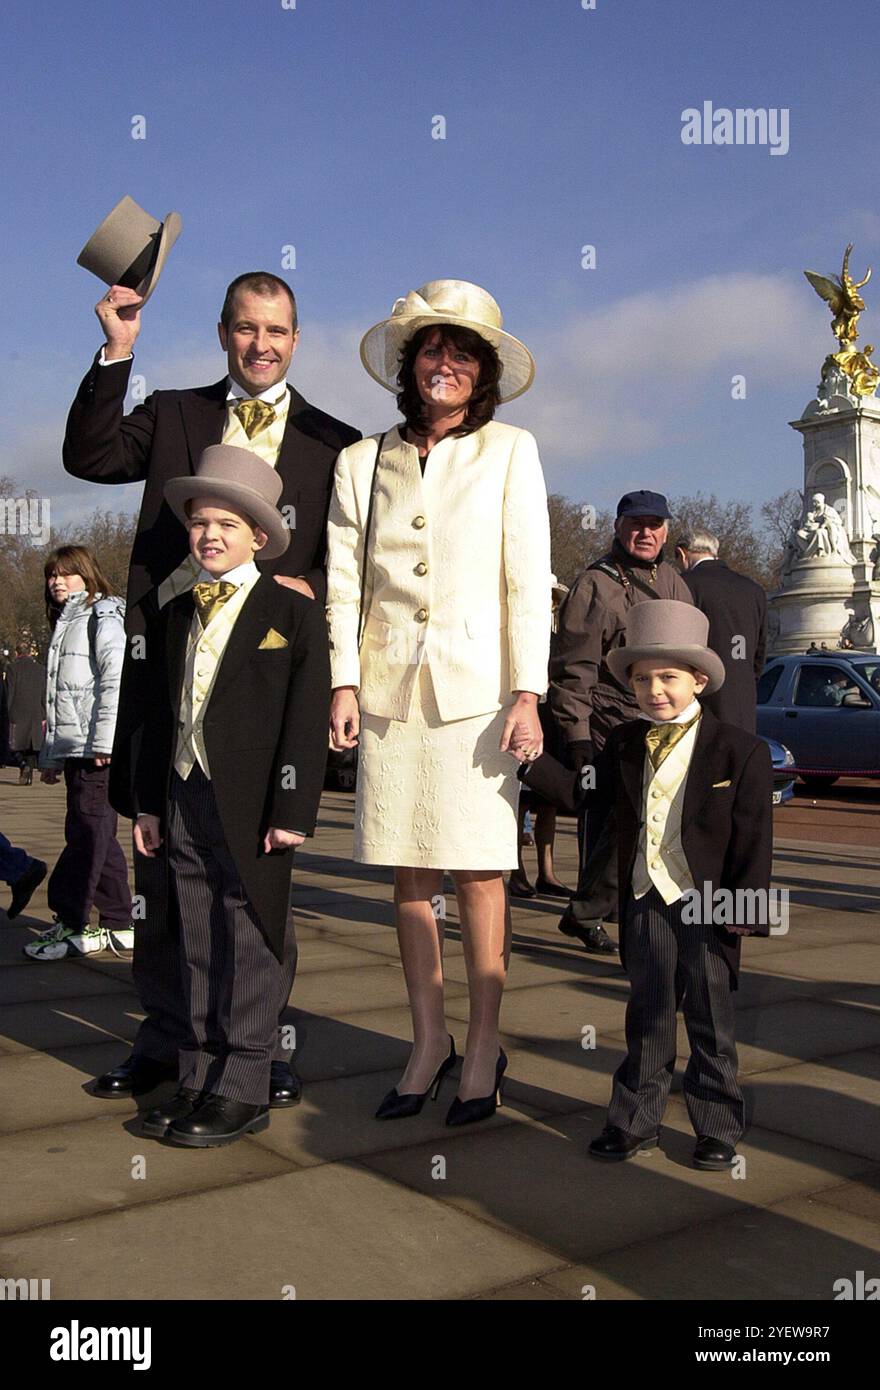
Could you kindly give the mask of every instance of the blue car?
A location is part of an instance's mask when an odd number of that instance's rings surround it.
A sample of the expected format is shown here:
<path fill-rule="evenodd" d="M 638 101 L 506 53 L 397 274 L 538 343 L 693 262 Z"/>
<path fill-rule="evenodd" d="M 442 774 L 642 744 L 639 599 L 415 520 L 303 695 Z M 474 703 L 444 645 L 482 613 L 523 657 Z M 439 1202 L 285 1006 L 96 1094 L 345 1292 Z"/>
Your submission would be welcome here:
<path fill-rule="evenodd" d="M 781 742 L 794 754 L 794 773 L 816 791 L 832 786 L 841 776 L 880 779 L 880 659 L 876 654 L 839 652 L 825 654 L 811 653 L 789 654 L 768 660 L 758 684 L 757 731 L 763 737 Z"/>

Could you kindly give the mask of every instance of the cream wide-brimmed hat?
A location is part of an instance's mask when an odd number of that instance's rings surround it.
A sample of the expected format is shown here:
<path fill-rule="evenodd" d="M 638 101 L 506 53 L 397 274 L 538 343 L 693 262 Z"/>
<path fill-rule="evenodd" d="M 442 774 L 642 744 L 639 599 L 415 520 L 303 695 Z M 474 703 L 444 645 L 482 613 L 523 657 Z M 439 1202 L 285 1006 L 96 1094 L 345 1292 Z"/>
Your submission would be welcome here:
<path fill-rule="evenodd" d="M 161 223 L 144 210 L 126 194 L 104 219 L 77 257 L 77 262 L 108 285 L 118 284 L 136 291 L 145 303 L 155 288 L 167 257 L 182 228 L 182 221 L 178 212 L 169 212 Z"/>
<path fill-rule="evenodd" d="M 195 474 L 172 478 L 165 483 L 164 496 L 170 507 L 186 527 L 189 521 L 185 509 L 186 502 L 196 497 L 216 498 L 249 515 L 268 536 L 267 544 L 253 557 L 261 561 L 277 558 L 287 550 L 290 540 L 290 529 L 276 507 L 284 485 L 280 474 L 254 452 L 237 446 L 219 444 L 207 447 L 200 457 Z"/>
<path fill-rule="evenodd" d="M 451 279 L 439 279 L 427 283 L 394 302 L 390 316 L 376 324 L 365 333 L 360 345 L 360 357 L 368 373 L 387 390 L 396 393 L 401 350 L 416 331 L 424 326 L 449 324 L 471 329 L 478 333 L 496 349 L 502 368 L 499 385 L 501 401 L 508 401 L 524 393 L 532 383 L 535 372 L 534 360 L 524 344 L 502 329 L 502 314 L 496 301 L 486 290 L 469 282 Z"/>
<path fill-rule="evenodd" d="M 637 604 L 628 611 L 625 633 L 625 645 L 608 653 L 604 660 L 615 679 L 625 685 L 633 665 L 642 660 L 689 666 L 706 674 L 709 678 L 703 694 L 713 693 L 723 685 L 726 673 L 722 660 L 708 645 L 709 621 L 707 616 L 692 604 L 676 600 L 651 599 Z"/>

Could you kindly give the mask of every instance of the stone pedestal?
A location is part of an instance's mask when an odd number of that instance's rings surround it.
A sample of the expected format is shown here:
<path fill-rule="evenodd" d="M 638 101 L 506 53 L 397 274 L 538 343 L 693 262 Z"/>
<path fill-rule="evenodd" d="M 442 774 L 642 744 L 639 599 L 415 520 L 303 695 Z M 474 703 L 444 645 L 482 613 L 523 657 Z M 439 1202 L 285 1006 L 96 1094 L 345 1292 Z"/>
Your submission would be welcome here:
<path fill-rule="evenodd" d="M 804 651 L 812 642 L 836 650 L 848 638 L 857 650 L 873 650 L 880 641 L 880 402 L 876 397 L 859 397 L 850 393 L 847 377 L 831 370 L 799 420 L 789 422 L 802 436 L 804 452 L 804 498 L 821 493 L 840 515 L 849 543 L 853 564 L 836 555 L 789 560 L 779 590 L 770 596 L 770 654 Z"/>

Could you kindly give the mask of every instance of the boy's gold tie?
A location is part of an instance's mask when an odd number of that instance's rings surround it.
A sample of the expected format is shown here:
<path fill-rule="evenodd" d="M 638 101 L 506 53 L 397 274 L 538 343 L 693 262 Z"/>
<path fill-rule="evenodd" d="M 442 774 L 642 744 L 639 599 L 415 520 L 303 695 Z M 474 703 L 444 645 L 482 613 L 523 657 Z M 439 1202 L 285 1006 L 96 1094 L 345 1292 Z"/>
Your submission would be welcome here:
<path fill-rule="evenodd" d="M 652 767 L 656 771 L 678 742 L 701 716 L 699 712 L 684 724 L 678 724 L 671 722 L 651 724 L 646 734 L 646 744 Z"/>
<path fill-rule="evenodd" d="M 259 399 L 240 400 L 234 407 L 234 413 L 240 421 L 249 440 L 266 427 L 275 419 L 275 408 L 267 402 Z"/>
<path fill-rule="evenodd" d="M 230 581 L 221 580 L 213 582 L 201 582 L 194 585 L 192 590 L 202 627 L 206 628 L 216 612 L 236 591 L 237 586 Z"/>

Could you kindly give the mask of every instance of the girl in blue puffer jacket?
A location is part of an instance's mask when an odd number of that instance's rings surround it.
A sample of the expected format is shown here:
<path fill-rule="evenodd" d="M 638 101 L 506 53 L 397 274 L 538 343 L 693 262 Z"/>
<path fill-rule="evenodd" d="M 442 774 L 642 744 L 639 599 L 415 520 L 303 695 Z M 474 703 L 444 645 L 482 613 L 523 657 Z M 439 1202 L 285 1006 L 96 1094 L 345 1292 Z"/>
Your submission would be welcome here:
<path fill-rule="evenodd" d="M 109 767 L 116 721 L 121 669 L 125 645 L 124 600 L 115 596 L 94 555 L 86 546 L 65 545 L 52 552 L 45 563 L 47 613 L 52 633 L 47 662 L 46 734 L 39 760 L 42 782 L 55 783 L 63 771 L 67 791 L 66 844 L 49 879 L 46 893 L 56 924 L 22 949 L 33 960 L 51 960 L 90 954 L 109 946 L 117 950 L 133 948 L 132 907 L 126 859 L 116 837 L 117 817 L 108 800 Z M 94 928 L 89 920 L 94 906 L 98 908 L 99 922 Z"/>

